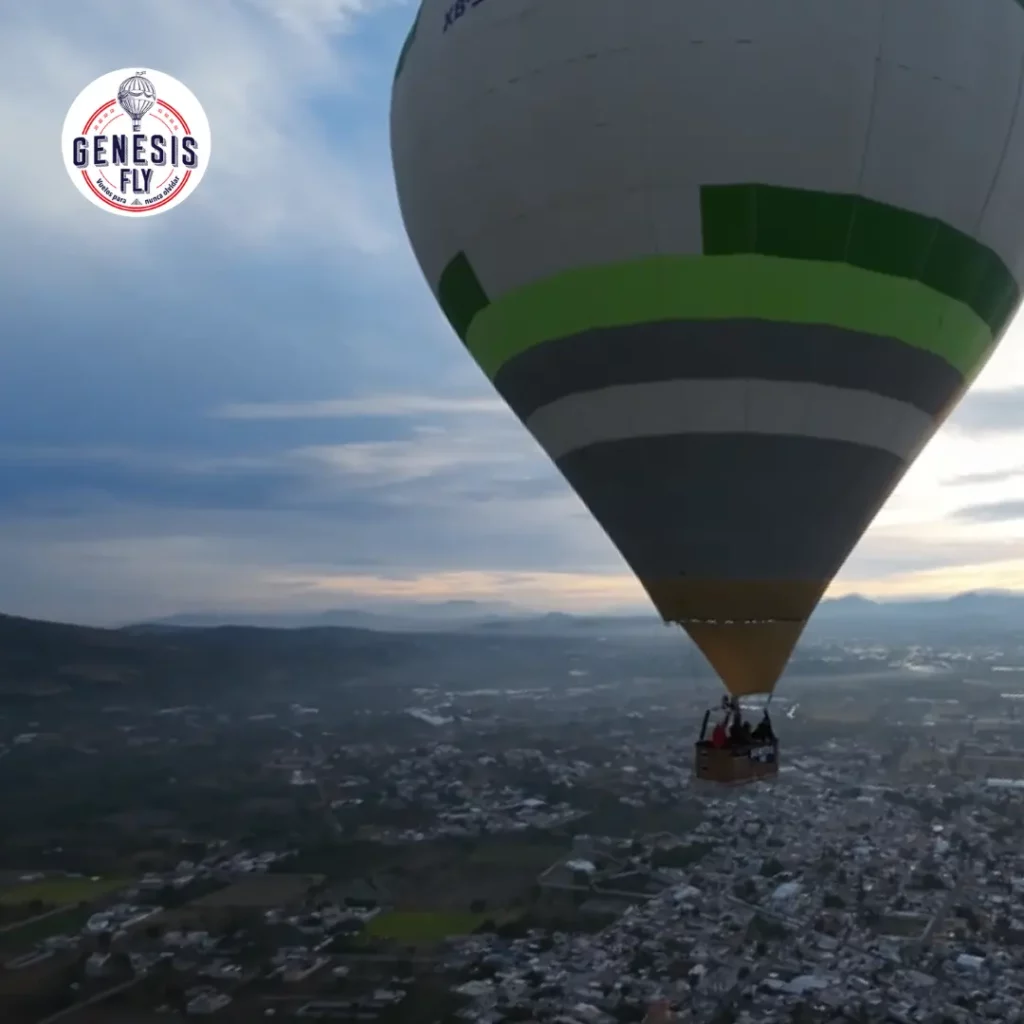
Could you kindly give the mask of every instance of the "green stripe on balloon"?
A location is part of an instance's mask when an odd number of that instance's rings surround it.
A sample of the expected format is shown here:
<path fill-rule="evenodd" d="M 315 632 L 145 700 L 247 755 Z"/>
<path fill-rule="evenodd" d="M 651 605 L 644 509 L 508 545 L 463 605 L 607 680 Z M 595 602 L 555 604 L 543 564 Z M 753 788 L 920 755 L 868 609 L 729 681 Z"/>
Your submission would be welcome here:
<path fill-rule="evenodd" d="M 437 298 L 443 312 L 458 336 L 465 342 L 470 324 L 478 313 L 489 305 L 490 301 L 465 254 L 461 252 L 445 267 L 438 285 Z"/>
<path fill-rule="evenodd" d="M 542 342 L 588 330 L 666 320 L 760 319 L 774 322 L 828 325 L 893 338 L 941 357 L 968 378 L 1013 315 L 1022 294 L 1009 269 L 993 251 L 944 223 L 861 197 L 751 184 L 703 187 L 701 193 L 704 256 L 662 256 L 568 271 L 518 289 L 490 302 L 464 252 L 447 265 L 438 286 L 439 301 L 453 327 L 491 378 L 507 360 Z"/>
<path fill-rule="evenodd" d="M 702 227 L 705 255 L 755 254 L 805 260 L 844 262 L 865 270 L 916 281 L 971 308 L 998 336 L 1020 300 L 1020 290 L 1009 269 L 991 249 L 938 220 L 858 196 L 750 184 L 702 187 L 701 192 Z"/>
<path fill-rule="evenodd" d="M 968 377 L 994 341 L 992 329 L 973 309 L 915 280 L 888 275 L 843 263 L 760 255 L 665 256 L 567 271 L 507 293 L 487 305 L 482 288 L 467 277 L 468 262 L 461 253 L 445 271 L 439 291 L 443 309 L 483 370 L 492 378 L 507 360 L 543 342 L 595 329 L 669 320 L 752 319 L 783 323 L 821 324 L 892 338 L 939 356 Z M 453 301 L 455 295 L 477 294 L 477 310 L 469 319 L 470 303 Z"/>
<path fill-rule="evenodd" d="M 393 79 L 397 80 L 403 69 L 410 50 L 415 40 L 420 19 L 422 12 L 422 5 L 420 9 L 417 13 L 411 28 L 400 51 Z"/>

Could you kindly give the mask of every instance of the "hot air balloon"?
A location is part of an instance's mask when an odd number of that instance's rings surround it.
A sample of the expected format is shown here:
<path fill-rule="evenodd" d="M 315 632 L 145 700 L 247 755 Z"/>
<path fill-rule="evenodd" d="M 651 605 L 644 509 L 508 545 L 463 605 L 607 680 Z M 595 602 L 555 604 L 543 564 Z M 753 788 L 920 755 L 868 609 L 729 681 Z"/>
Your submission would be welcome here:
<path fill-rule="evenodd" d="M 154 85 L 145 75 L 145 71 L 141 71 L 121 82 L 117 97 L 120 106 L 132 118 L 133 126 L 133 133 L 139 133 L 141 129 L 141 119 L 153 106 L 157 99 Z"/>
<path fill-rule="evenodd" d="M 735 697 L 772 692 L 814 608 L 872 519 L 990 355 L 1018 305 L 1024 260 L 1024 117 L 1021 113 L 1024 7 L 1015 0 L 540 0 L 424 0 L 399 58 L 390 108 L 392 156 L 402 216 L 418 262 L 457 336 L 614 542 L 664 619 L 685 629 Z"/>

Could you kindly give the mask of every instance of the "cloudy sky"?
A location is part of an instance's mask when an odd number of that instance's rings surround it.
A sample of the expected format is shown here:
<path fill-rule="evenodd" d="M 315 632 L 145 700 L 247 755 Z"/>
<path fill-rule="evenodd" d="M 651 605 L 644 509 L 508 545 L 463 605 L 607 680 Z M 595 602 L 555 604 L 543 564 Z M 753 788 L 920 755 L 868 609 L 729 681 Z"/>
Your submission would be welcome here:
<path fill-rule="evenodd" d="M 132 6 L 102 0 L 40 0 L 0 5 L 0 297 L 0 611 L 110 624 L 179 611 L 340 607 L 406 598 L 506 599 L 532 607 L 590 610 L 644 606 L 619 557 L 525 432 L 497 401 L 438 313 L 405 242 L 392 189 L 387 140 L 387 107 L 394 60 L 413 16 L 411 0 L 181 0 Z M 1024 585 L 1024 324 L 1013 329 L 971 396 L 921 459 L 852 558 L 833 591 L 898 596 Z M 86 81 L 131 62 L 178 76 L 201 98 L 211 122 L 216 157 L 197 192 L 171 214 L 133 222 L 96 210 L 73 189 L 60 162 L 59 133 L 68 105 Z"/>

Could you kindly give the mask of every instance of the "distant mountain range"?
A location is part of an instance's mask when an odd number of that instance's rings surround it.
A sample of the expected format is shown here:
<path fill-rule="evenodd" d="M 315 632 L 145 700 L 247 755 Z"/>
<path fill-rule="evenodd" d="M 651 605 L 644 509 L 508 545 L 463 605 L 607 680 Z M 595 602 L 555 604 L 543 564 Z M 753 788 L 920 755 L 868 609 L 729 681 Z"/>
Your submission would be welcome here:
<path fill-rule="evenodd" d="M 876 601 L 857 595 L 822 601 L 811 622 L 897 621 L 901 622 L 962 623 L 966 621 L 985 620 L 993 624 L 1019 625 L 1024 615 L 1024 592 L 992 590 L 980 590 L 961 593 L 947 598 L 885 601 Z"/>
<path fill-rule="evenodd" d="M 448 631 L 454 626 L 459 628 L 487 621 L 516 621 L 536 617 L 505 602 L 482 602 L 470 600 L 450 600 L 442 602 L 417 603 L 405 602 L 389 604 L 380 611 L 361 609 L 335 609 L 318 612 L 271 612 L 267 613 L 231 612 L 183 613 L 134 625 L 128 628 L 207 628 L 230 625 L 285 629 L 327 627 L 341 627 L 396 632 Z"/>
<path fill-rule="evenodd" d="M 164 629 L 207 628 L 229 625 L 279 629 L 322 627 L 341 627 L 388 632 L 480 632 L 527 635 L 574 636 L 589 633 L 648 635 L 665 629 L 655 613 L 588 616 L 554 612 L 539 614 L 522 611 L 507 603 L 461 600 L 435 603 L 402 603 L 377 611 L 344 608 L 312 613 L 271 613 L 221 612 L 177 615 L 128 627 L 133 631 Z M 1009 629 L 1024 623 L 1024 593 L 991 590 L 967 592 L 946 598 L 891 601 L 878 601 L 855 595 L 823 601 L 812 618 L 813 632 L 832 627 L 852 628 L 904 624 L 941 626 L 946 623 L 958 626 L 977 624 Z"/>
<path fill-rule="evenodd" d="M 61 695 L 62 701 L 112 692 L 166 695 L 179 703 L 208 692 L 212 682 L 223 691 L 286 693 L 295 679 L 307 687 L 337 686 L 340 679 L 384 679 L 392 682 L 434 676 L 450 681 L 460 672 L 472 679 L 500 677 L 503 669 L 518 679 L 546 670 L 570 649 L 588 650 L 600 640 L 642 641 L 655 665 L 669 651 L 671 665 L 678 667 L 677 649 L 686 645 L 677 629 L 664 626 L 656 615 L 578 616 L 556 613 L 528 615 L 485 602 L 460 601 L 368 611 L 342 609 L 311 616 L 291 614 L 253 616 L 241 614 L 186 615 L 114 629 L 100 629 L 0 615 L 0 701 Z M 1019 644 L 1024 622 L 1024 593 L 974 592 L 934 601 L 879 602 L 856 596 L 822 602 L 806 634 L 807 640 L 904 645 L 997 645 L 1009 648 Z"/>

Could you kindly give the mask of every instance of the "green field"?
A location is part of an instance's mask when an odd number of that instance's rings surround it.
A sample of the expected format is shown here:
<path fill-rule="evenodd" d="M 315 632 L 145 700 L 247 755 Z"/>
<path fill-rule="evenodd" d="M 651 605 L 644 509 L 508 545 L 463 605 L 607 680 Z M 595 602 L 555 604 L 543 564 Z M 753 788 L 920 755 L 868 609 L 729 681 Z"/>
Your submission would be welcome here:
<path fill-rule="evenodd" d="M 379 915 L 368 922 L 365 934 L 370 938 L 391 940 L 411 944 L 425 944 L 439 942 L 449 936 L 469 935 L 485 921 L 492 920 L 499 924 L 515 918 L 516 914 L 505 912 L 480 912 L 391 911 Z"/>
<path fill-rule="evenodd" d="M 502 867 L 510 866 L 516 869 L 542 870 L 567 853 L 569 849 L 567 843 L 553 844 L 504 842 L 504 843 L 485 842 L 476 847 L 469 855 L 469 861 L 473 864 Z"/>
<path fill-rule="evenodd" d="M 914 914 L 889 914 L 883 916 L 880 922 L 876 927 L 876 931 L 885 935 L 909 938 L 917 938 L 922 934 L 927 926 L 929 919 L 925 916 Z"/>
<path fill-rule="evenodd" d="M 92 908 L 74 906 L 40 919 L 30 921 L 22 925 L 0 932 L 0 951 L 5 953 L 26 952 L 41 941 L 54 935 L 65 934 L 76 934 L 85 924 L 92 912 Z"/>
<path fill-rule="evenodd" d="M 120 878 L 91 880 L 87 878 L 72 878 L 56 877 L 20 884 L 0 890 L 0 903 L 11 905 L 26 904 L 36 900 L 48 907 L 68 905 L 91 901 L 130 885 L 130 880 Z"/>

